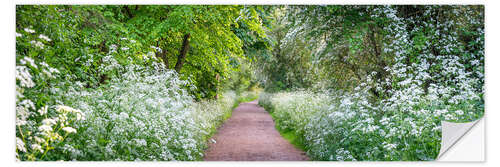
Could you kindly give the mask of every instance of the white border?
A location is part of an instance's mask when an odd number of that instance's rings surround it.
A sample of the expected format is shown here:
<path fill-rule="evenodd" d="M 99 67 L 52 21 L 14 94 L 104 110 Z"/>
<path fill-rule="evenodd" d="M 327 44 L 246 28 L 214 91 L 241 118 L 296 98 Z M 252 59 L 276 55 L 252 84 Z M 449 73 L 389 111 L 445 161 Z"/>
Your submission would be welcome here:
<path fill-rule="evenodd" d="M 500 99 L 500 84 L 499 80 L 500 72 L 500 63 L 499 58 L 500 54 L 498 50 L 500 43 L 500 27 L 497 21 L 500 14 L 500 8 L 496 5 L 498 1 L 494 0 L 425 0 L 406 1 L 386 0 L 367 0 L 333 1 L 312 0 L 308 1 L 296 0 L 287 1 L 288 4 L 486 4 L 486 19 L 485 23 L 486 33 L 486 111 L 485 115 L 486 129 L 486 163 L 454 163 L 432 162 L 313 162 L 138 162 L 63 162 L 50 163 L 45 162 L 29 163 L 15 163 L 13 154 L 15 133 L 14 97 L 15 89 L 14 65 L 15 45 L 15 4 L 282 4 L 286 2 L 282 1 L 272 0 L 248 0 L 244 1 L 214 0 L 209 3 L 205 0 L 170 1 L 166 0 L 140 0 L 134 1 L 102 0 L 83 0 L 79 1 L 71 0 L 35 0 L 31 1 L 25 0 L 2 0 L 1 10 L 2 32 L 1 39 L 2 53 L 0 56 L 0 70 L 1 74 L 0 91 L 2 94 L 0 97 L 0 105 L 2 108 L 0 120 L 2 131 L 0 154 L 2 166 L 65 166 L 118 166 L 123 167 L 152 166 L 235 166 L 241 167 L 252 166 L 335 166 L 339 165 L 346 166 L 362 166 L 366 165 L 373 166 L 462 166 L 466 165 L 483 166 L 499 166 L 500 162 L 499 153 L 499 145 L 500 141 L 498 128 L 500 127 L 500 107 L 498 102 Z"/>
<path fill-rule="evenodd" d="M 17 0 L 16 3 L 19 4 L 258 4 L 262 5 L 267 4 L 271 5 L 274 4 L 317 4 L 315 5 L 324 4 L 396 4 L 394 3 L 401 4 L 484 4 L 484 0 L 415 0 L 411 1 L 403 0 L 351 0 L 347 1 L 337 0 L 289 0 L 285 1 L 279 0 L 137 0 L 133 1 L 119 0 L 83 0 L 79 1 L 71 0 Z"/>

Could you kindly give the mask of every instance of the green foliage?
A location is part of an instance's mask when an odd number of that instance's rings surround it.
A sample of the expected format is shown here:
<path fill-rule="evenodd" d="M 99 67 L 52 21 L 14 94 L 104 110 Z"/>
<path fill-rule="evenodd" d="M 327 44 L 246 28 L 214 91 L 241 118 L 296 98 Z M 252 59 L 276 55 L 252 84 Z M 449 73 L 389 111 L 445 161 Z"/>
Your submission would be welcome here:
<path fill-rule="evenodd" d="M 239 94 L 237 102 L 240 103 L 250 102 L 257 99 L 258 98 L 261 91 L 262 90 L 252 90 L 250 91 L 246 91 Z"/>
<path fill-rule="evenodd" d="M 16 23 L 17 32 L 21 33 L 24 28 L 34 29 L 38 33 L 43 34 L 54 40 L 45 45 L 43 49 L 35 51 L 28 44 L 29 40 L 17 42 L 18 54 L 28 55 L 37 60 L 43 60 L 51 65 L 64 67 L 60 70 L 65 74 L 74 75 L 71 80 L 83 82 L 89 87 L 96 87 L 113 77 L 111 73 L 104 73 L 96 69 L 102 64 L 102 58 L 114 49 L 116 54 L 115 59 L 121 64 L 125 63 L 129 58 L 140 59 L 146 54 L 155 54 L 157 58 L 164 62 L 167 68 L 172 69 L 182 60 L 177 70 L 182 79 L 189 79 L 199 89 L 189 92 L 199 98 L 211 98 L 215 96 L 220 88 L 231 73 L 240 67 L 230 63 L 244 57 L 244 49 L 260 50 L 261 47 L 267 47 L 261 41 L 265 36 L 262 20 L 256 10 L 263 10 L 257 6 L 251 7 L 222 5 L 218 6 L 194 5 L 167 6 L 145 5 L 82 6 L 16 6 L 16 15 L 18 19 Z M 190 33 L 188 40 L 189 47 L 184 58 L 179 57 L 183 44 L 183 36 Z M 237 34 L 253 34 L 242 41 Z"/>
<path fill-rule="evenodd" d="M 250 63 L 246 60 L 240 60 L 241 64 L 238 64 L 239 68 L 235 71 L 231 73 L 227 80 L 224 84 L 226 89 L 230 90 L 234 90 L 238 93 L 241 93 L 249 90 L 253 88 L 258 86 L 258 84 L 256 81 L 256 75 L 255 77 L 254 72 L 251 68 Z"/>

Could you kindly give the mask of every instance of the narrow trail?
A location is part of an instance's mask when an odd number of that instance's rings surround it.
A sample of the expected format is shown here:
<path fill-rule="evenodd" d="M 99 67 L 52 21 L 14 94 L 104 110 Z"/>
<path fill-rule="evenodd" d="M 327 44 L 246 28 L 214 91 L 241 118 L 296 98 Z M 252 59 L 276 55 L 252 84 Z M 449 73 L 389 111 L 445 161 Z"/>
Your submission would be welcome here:
<path fill-rule="evenodd" d="M 281 136 L 275 128 L 275 124 L 270 114 L 261 107 L 257 105 L 257 100 L 246 103 L 242 103 L 233 111 L 232 115 L 218 130 L 217 134 L 215 134 L 213 138 L 216 142 L 214 143 L 209 140 L 209 147 L 205 154 L 204 160 L 209 161 L 281 161 L 285 160 L 290 161 L 308 160 L 309 159 L 304 152 L 296 148 Z"/>

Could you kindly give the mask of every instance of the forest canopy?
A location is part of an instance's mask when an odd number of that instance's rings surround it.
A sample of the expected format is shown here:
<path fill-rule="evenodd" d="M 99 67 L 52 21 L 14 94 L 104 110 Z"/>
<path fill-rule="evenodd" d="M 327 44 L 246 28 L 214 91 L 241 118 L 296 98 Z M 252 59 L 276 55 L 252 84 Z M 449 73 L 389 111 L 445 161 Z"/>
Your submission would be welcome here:
<path fill-rule="evenodd" d="M 252 6 L 248 7 L 236 5 L 228 6 L 218 6 L 196 5 L 188 6 L 142 5 L 96 6 L 92 5 L 64 6 L 20 6 L 16 6 L 16 26 L 17 32 L 22 33 L 24 28 L 28 28 L 49 37 L 52 41 L 42 41 L 43 47 L 35 50 L 31 48 L 31 39 L 25 39 L 17 42 L 17 54 L 28 55 L 35 59 L 44 60 L 48 65 L 59 64 L 64 64 L 64 68 L 60 70 L 74 81 L 84 82 L 85 86 L 94 88 L 102 84 L 119 73 L 101 71 L 96 69 L 103 63 L 103 58 L 110 53 L 115 54 L 115 58 L 120 64 L 129 63 L 125 61 L 131 59 L 133 64 L 140 59 L 154 58 L 162 61 L 167 69 L 172 69 L 179 73 L 182 79 L 189 80 L 197 89 L 191 93 L 199 98 L 212 98 L 217 94 L 217 90 L 226 82 L 232 71 L 238 71 L 239 64 L 246 59 L 245 50 L 266 49 L 269 44 L 265 34 L 267 18 L 265 12 L 269 7 Z M 18 61 L 22 56 L 17 56 Z"/>

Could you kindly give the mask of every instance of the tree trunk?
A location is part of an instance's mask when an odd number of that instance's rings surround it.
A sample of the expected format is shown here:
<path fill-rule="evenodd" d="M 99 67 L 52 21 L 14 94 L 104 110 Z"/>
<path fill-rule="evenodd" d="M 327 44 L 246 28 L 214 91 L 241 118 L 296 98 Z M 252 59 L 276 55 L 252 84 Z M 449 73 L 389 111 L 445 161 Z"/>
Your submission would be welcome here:
<path fill-rule="evenodd" d="M 167 69 L 169 69 L 169 65 L 168 58 L 166 56 L 166 50 L 162 50 L 161 52 L 156 52 L 156 56 L 162 59 L 164 64 Z"/>
<path fill-rule="evenodd" d="M 375 56 L 375 60 L 376 68 L 373 70 L 377 72 L 377 73 L 375 77 L 377 83 L 378 82 L 383 81 L 386 76 L 387 76 L 387 72 L 384 69 L 386 66 L 384 59 L 381 54 L 381 49 L 377 44 L 377 40 L 375 34 L 376 36 L 375 28 L 372 24 L 370 27 L 369 25 L 370 31 L 368 35 L 369 35 L 370 40 Z M 375 96 L 380 97 L 382 96 L 381 92 L 377 91 L 376 89 L 372 87 L 370 90 Z"/>
<path fill-rule="evenodd" d="M 179 73 L 184 63 L 186 56 L 187 53 L 189 49 L 189 39 L 190 35 L 188 32 L 185 36 L 184 34 L 183 43 L 181 49 L 181 51 L 179 55 L 175 66 L 175 70 Z"/>
<path fill-rule="evenodd" d="M 129 5 L 124 5 L 124 7 L 128 17 L 131 18 L 133 17 L 133 15 L 130 10 L 128 6 Z"/>

